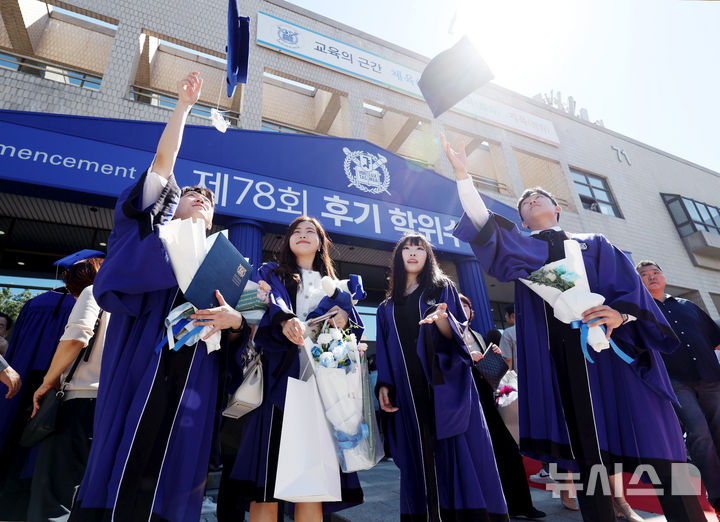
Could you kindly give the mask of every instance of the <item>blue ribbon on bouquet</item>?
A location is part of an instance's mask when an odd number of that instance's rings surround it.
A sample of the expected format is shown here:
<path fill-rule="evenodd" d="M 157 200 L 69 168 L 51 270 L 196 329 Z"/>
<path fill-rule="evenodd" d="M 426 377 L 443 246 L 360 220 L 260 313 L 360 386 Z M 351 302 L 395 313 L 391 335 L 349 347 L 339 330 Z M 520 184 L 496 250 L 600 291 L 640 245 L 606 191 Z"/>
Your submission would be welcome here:
<path fill-rule="evenodd" d="M 600 319 L 595 319 L 588 323 L 584 323 L 581 321 L 574 321 L 570 323 L 571 328 L 576 329 L 580 329 L 581 338 L 580 341 L 583 354 L 587 361 L 594 364 L 594 362 L 590 356 L 587 347 L 588 331 L 593 322 L 594 322 Z M 628 364 L 632 363 L 634 359 L 622 351 L 610 337 L 609 342 L 610 346 L 616 355 L 622 360 Z M 604 325 L 599 325 L 603 332 L 606 332 Z"/>
<path fill-rule="evenodd" d="M 343 450 L 347 450 L 352 449 L 359 445 L 361 441 L 369 436 L 369 429 L 366 423 L 362 422 L 356 434 L 350 435 L 340 430 L 334 430 L 334 436 L 337 442 L 338 447 Z"/>
<path fill-rule="evenodd" d="M 193 307 L 190 303 L 185 303 L 170 311 L 165 321 L 165 325 L 168 330 L 168 335 L 164 336 L 156 347 L 154 352 L 158 355 L 164 346 L 169 343 L 169 337 L 171 331 L 173 338 L 182 331 L 184 327 L 193 322 L 193 320 L 182 316 L 188 309 Z M 186 344 L 191 345 L 199 341 L 201 332 L 204 326 L 200 325 L 195 327 L 175 342 L 172 350 L 177 351 Z"/>
<path fill-rule="evenodd" d="M 368 425 L 364 422 L 362 422 L 356 434 L 350 435 L 340 430 L 334 430 L 333 435 L 337 444 L 336 452 L 342 469 L 345 467 L 345 459 L 343 451 L 352 449 L 358 446 L 361 441 L 369 437 L 369 430 Z"/>

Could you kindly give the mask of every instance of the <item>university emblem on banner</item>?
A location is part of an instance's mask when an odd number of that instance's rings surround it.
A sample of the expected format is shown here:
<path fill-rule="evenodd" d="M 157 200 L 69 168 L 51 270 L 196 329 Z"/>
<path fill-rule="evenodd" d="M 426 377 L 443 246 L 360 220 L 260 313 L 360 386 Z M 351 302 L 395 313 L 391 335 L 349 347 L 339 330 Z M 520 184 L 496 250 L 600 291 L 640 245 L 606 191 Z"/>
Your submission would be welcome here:
<path fill-rule="evenodd" d="M 278 42 L 285 47 L 295 48 L 299 46 L 299 35 L 298 31 L 291 30 L 284 26 L 278 25 L 277 28 Z"/>
<path fill-rule="evenodd" d="M 352 151 L 347 148 L 343 148 L 343 151 L 346 155 L 344 162 L 344 171 L 350 183 L 347 187 L 354 186 L 362 191 L 377 194 L 384 192 L 390 195 L 388 189 L 390 181 L 390 177 L 389 172 L 386 166 L 387 158 L 380 154 L 376 155 L 363 151 Z"/>

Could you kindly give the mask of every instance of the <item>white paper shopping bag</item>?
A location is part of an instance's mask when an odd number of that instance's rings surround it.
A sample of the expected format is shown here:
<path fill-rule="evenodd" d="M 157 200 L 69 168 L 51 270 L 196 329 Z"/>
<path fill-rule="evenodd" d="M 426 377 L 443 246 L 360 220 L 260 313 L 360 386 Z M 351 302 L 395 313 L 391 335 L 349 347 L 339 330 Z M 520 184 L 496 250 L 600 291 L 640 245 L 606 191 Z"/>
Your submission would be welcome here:
<path fill-rule="evenodd" d="M 341 501 L 340 471 L 335 448 L 313 375 L 306 383 L 293 378 L 288 379 L 274 496 L 278 499 L 294 502 L 328 502 Z"/>

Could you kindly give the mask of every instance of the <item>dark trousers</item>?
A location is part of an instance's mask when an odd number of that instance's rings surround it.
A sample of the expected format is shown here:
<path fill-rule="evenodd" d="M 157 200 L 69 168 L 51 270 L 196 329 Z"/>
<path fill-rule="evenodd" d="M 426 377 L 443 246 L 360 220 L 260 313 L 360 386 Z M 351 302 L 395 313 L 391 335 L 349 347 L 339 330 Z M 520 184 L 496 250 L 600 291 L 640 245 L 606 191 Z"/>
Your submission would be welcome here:
<path fill-rule="evenodd" d="M 496 406 L 492 388 L 475 367 L 473 367 L 473 375 L 490 436 L 499 474 L 508 509 L 510 515 L 524 515 L 530 513 L 533 508 L 531 496 L 522 457 L 516 442 L 507 428 Z"/>
<path fill-rule="evenodd" d="M 578 502 L 584 522 L 614 522 L 616 518 L 612 503 L 612 492 L 604 491 L 597 479 L 592 492 L 588 492 L 588 484 L 592 476 L 593 466 L 603 464 L 597 439 L 590 388 L 587 376 L 586 362 L 580 348 L 579 333 L 570 329 L 568 325 L 551 325 L 551 355 L 555 364 L 556 374 L 572 450 L 580 472 L 580 483 L 577 487 Z M 652 465 L 657 473 L 664 493 L 658 497 L 667 519 L 672 522 L 681 521 L 693 522 L 706 520 L 696 495 L 673 495 L 670 461 L 647 462 Z"/>
<path fill-rule="evenodd" d="M 59 410 L 55 432 L 44 440 L 40 445 L 34 471 L 28 515 L 29 522 L 60 522 L 68 519 L 76 490 L 82 481 L 89 454 L 92 439 L 93 423 L 96 399 L 75 398 L 63 402 Z"/>
<path fill-rule="evenodd" d="M 687 434 L 687 448 L 693 464 L 699 469 L 704 484 L 711 500 L 720 499 L 720 382 L 680 382 L 673 380 L 672 384 L 680 405 L 675 410 L 682 425 Z"/>

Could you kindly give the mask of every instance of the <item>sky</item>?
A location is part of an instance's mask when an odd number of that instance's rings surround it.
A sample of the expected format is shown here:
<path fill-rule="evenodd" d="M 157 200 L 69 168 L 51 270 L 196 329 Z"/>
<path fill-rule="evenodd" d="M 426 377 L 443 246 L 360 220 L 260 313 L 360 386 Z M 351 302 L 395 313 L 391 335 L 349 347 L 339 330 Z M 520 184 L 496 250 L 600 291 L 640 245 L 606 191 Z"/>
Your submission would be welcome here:
<path fill-rule="evenodd" d="M 587 108 L 591 121 L 602 120 L 607 128 L 720 173 L 720 131 L 720 1 L 670 0 L 494 0 L 288 0 L 299 6 L 429 57 L 451 46 L 464 34 L 468 35 L 495 75 L 494 83 L 529 97 L 539 93 L 561 92 L 563 99 L 573 95 L 578 108 Z"/>

